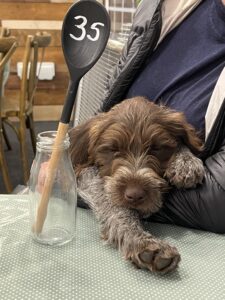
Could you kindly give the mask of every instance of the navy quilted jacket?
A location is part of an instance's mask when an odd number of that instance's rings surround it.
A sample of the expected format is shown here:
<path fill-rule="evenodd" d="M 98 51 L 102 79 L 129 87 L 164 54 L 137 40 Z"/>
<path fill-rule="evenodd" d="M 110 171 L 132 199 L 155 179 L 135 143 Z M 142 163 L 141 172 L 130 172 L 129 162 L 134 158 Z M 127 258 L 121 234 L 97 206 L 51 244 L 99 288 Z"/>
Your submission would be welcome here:
<path fill-rule="evenodd" d="M 215 121 L 207 139 L 205 145 L 205 150 L 202 157 L 205 163 L 206 175 L 203 185 L 191 190 L 178 190 L 174 189 L 168 196 L 165 202 L 165 214 L 163 210 L 155 220 L 166 222 L 175 223 L 179 225 L 208 230 L 215 232 L 221 232 L 225 233 L 225 140 L 225 98 L 217 115 L 215 115 Z M 163 1 L 155 0 L 151 0 L 151 6 L 148 0 L 143 0 L 137 9 L 130 35 L 115 70 L 114 75 L 110 78 L 101 109 L 103 111 L 107 111 L 114 105 L 123 100 L 131 83 L 137 75 L 142 66 L 155 47 L 159 38 L 162 24 L 161 10 Z"/>

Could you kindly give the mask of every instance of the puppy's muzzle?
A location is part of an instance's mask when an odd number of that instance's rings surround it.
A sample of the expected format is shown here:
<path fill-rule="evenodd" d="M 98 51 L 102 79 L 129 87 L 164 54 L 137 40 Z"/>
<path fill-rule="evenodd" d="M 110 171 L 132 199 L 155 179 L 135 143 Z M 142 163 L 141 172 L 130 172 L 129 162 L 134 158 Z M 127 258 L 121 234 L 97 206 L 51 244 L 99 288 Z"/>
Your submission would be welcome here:
<path fill-rule="evenodd" d="M 113 202 L 118 205 L 138 210 L 144 213 L 153 213 L 159 210 L 162 205 L 162 194 L 168 187 L 168 183 L 153 170 L 150 168 L 142 168 L 134 170 L 125 166 L 120 166 L 111 176 L 107 176 L 104 178 L 105 184 L 105 191 Z"/>

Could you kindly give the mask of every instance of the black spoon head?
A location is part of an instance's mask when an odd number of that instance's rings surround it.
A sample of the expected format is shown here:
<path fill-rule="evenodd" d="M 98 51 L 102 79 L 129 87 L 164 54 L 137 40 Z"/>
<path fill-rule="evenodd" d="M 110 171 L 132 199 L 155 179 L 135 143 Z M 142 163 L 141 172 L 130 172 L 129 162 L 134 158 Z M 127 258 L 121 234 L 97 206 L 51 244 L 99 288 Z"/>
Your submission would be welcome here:
<path fill-rule="evenodd" d="M 72 81 L 80 79 L 98 60 L 104 50 L 108 40 L 110 31 L 110 21 L 109 16 L 105 8 L 101 4 L 94 0 L 82 0 L 70 7 L 64 19 L 62 30 L 62 46 L 65 58 L 70 74 L 71 79 Z"/>

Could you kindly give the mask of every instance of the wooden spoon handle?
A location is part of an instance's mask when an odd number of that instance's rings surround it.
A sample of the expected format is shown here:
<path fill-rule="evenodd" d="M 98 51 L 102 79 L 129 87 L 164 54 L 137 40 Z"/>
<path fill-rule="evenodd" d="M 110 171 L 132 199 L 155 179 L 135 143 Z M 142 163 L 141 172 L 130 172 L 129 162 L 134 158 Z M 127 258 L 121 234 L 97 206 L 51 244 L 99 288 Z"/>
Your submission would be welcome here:
<path fill-rule="evenodd" d="M 48 167 L 47 171 L 47 175 L 45 181 L 43 190 L 37 212 L 36 221 L 36 222 L 33 226 L 33 232 L 37 233 L 38 234 L 42 232 L 42 229 L 46 218 L 48 206 L 49 199 L 53 184 L 56 174 L 56 172 L 61 155 L 62 151 L 60 146 L 61 146 L 64 140 L 68 130 L 69 124 L 66 124 L 59 122 L 57 133 L 53 147 L 52 155 L 51 156 Z"/>

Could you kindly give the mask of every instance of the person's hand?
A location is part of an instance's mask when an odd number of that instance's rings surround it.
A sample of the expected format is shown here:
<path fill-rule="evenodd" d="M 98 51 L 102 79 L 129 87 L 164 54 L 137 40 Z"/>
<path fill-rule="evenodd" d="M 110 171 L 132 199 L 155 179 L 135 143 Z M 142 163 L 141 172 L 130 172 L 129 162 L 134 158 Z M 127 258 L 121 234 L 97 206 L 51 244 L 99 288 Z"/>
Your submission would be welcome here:
<path fill-rule="evenodd" d="M 222 2 L 225 6 L 225 0 L 222 0 Z"/>

